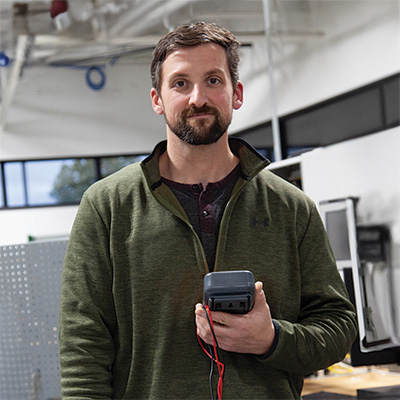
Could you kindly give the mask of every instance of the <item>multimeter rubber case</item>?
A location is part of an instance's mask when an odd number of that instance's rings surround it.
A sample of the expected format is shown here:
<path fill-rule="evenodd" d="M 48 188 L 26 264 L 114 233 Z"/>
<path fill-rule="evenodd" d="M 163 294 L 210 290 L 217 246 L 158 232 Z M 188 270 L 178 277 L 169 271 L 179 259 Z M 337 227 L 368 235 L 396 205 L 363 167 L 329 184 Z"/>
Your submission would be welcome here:
<path fill-rule="evenodd" d="M 255 284 L 255 280 L 251 271 L 244 270 L 232 271 L 212 272 L 205 275 L 203 283 L 203 306 L 207 305 L 211 311 L 220 311 L 241 314 L 245 314 L 250 311 L 254 307 Z"/>

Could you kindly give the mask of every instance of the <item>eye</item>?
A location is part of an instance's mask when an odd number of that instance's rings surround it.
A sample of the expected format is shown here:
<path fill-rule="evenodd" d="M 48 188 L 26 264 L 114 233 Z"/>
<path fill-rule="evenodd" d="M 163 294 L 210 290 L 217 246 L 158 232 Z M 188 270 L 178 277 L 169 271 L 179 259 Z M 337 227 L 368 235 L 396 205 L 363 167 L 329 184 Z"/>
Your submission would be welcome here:
<path fill-rule="evenodd" d="M 179 88 L 181 88 L 185 87 L 186 83 L 184 82 L 186 81 L 181 80 L 177 81 L 174 83 L 174 87 Z"/>
<path fill-rule="evenodd" d="M 215 85 L 221 82 L 220 81 L 219 79 L 215 77 L 211 77 L 209 80 L 209 83 L 213 85 Z"/>

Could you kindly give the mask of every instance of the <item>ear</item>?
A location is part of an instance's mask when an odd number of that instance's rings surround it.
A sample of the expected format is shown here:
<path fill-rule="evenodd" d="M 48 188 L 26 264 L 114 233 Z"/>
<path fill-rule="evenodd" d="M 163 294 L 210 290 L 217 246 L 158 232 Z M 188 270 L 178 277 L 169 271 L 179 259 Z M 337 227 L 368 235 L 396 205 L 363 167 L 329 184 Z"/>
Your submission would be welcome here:
<path fill-rule="evenodd" d="M 155 88 L 152 88 L 150 93 L 152 101 L 152 106 L 154 111 L 159 115 L 165 114 L 164 113 L 163 106 L 161 97 L 160 96 Z"/>
<path fill-rule="evenodd" d="M 237 110 L 238 109 L 243 105 L 243 94 L 244 88 L 242 82 L 238 81 L 237 85 L 236 86 L 233 98 L 233 109 Z"/>

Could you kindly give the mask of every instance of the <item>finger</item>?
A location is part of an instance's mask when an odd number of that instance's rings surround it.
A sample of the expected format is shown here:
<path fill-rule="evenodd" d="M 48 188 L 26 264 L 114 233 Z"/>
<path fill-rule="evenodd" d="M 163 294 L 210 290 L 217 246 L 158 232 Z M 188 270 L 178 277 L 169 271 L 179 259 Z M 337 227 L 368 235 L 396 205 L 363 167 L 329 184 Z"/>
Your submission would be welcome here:
<path fill-rule="evenodd" d="M 199 329 L 199 326 L 203 332 L 208 328 L 208 323 L 207 318 L 205 314 L 205 311 L 199 303 L 195 308 L 195 321 L 196 325 Z"/>
<path fill-rule="evenodd" d="M 230 314 L 228 313 L 217 311 L 210 311 L 213 323 L 221 324 L 226 325 L 229 323 L 229 318 Z M 206 314 L 206 310 L 204 308 L 202 304 L 198 303 L 195 306 L 195 315 L 200 317 L 207 321 L 208 321 Z"/>
<path fill-rule="evenodd" d="M 210 326 L 208 320 L 206 313 L 206 310 L 204 309 L 202 304 L 198 303 L 195 307 L 195 321 L 197 329 L 197 333 L 205 342 L 209 344 L 213 342 L 213 339 Z"/>
<path fill-rule="evenodd" d="M 197 303 L 195 306 L 195 314 L 201 316 L 203 315 L 204 317 L 204 312 L 203 305 L 201 303 Z"/>
<path fill-rule="evenodd" d="M 217 324 L 228 326 L 232 325 L 233 319 L 239 315 L 235 314 L 232 314 L 227 312 L 213 311 L 211 313 L 212 321 Z"/>
<path fill-rule="evenodd" d="M 261 299 L 265 300 L 265 293 L 263 289 L 263 283 L 259 281 L 258 280 L 255 284 L 255 293 L 256 299 L 258 296 L 260 300 Z"/>
<path fill-rule="evenodd" d="M 263 283 L 258 281 L 255 285 L 255 301 L 253 310 L 254 309 L 260 309 L 260 307 L 265 307 L 266 303 L 267 305 L 265 293 L 263 289 Z"/>
<path fill-rule="evenodd" d="M 207 326 L 207 321 L 202 317 L 204 316 L 196 314 L 195 319 L 195 321 L 198 333 L 201 332 L 203 335 L 206 330 Z"/>
<path fill-rule="evenodd" d="M 199 337 L 205 342 L 209 344 L 213 344 L 213 338 L 211 330 L 208 323 L 205 319 L 200 316 L 196 316 L 196 325 L 197 329 L 196 330 Z"/>

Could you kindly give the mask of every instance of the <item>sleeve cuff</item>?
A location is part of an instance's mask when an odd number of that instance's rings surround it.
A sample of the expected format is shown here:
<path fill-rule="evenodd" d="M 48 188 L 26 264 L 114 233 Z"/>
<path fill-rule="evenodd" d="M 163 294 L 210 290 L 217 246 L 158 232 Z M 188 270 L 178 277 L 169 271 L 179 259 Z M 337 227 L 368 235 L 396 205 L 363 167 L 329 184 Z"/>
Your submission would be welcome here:
<path fill-rule="evenodd" d="M 257 358 L 261 360 L 262 360 L 266 359 L 272 355 L 276 348 L 278 343 L 279 337 L 279 327 L 276 321 L 272 320 L 275 330 L 275 333 L 274 340 L 271 347 L 268 351 L 268 352 L 262 355 L 256 355 Z"/>

